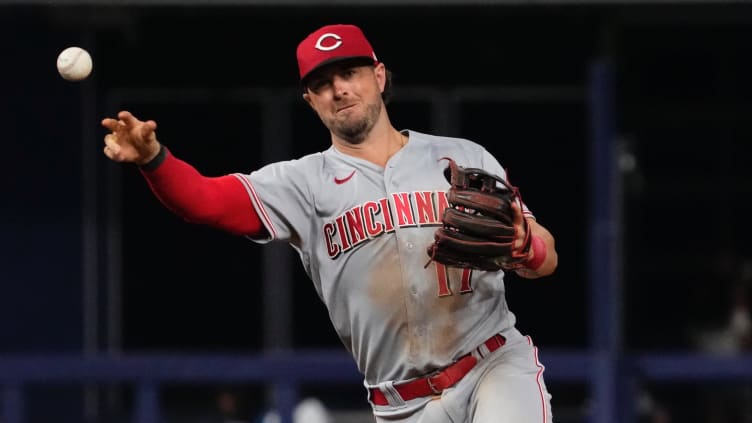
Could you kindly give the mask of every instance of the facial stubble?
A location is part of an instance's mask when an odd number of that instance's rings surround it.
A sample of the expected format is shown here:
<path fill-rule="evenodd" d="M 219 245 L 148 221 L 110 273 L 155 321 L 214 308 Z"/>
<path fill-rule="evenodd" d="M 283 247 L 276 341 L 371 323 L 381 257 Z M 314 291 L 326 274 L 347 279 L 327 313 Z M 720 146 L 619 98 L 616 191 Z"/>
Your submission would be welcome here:
<path fill-rule="evenodd" d="M 334 134 L 351 144 L 360 144 L 365 140 L 375 125 L 381 113 L 381 103 L 367 104 L 365 114 L 363 117 L 354 121 L 349 119 L 342 120 L 332 119 L 327 126 Z"/>

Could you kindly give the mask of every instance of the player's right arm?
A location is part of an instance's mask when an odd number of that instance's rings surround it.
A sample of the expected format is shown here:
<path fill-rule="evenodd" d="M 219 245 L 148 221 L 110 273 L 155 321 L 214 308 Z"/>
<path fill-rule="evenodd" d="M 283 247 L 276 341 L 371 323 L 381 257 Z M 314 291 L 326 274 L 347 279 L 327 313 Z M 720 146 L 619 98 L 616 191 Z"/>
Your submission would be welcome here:
<path fill-rule="evenodd" d="M 258 238 L 265 237 L 267 233 L 242 183 L 234 176 L 207 177 L 201 174 L 191 165 L 175 157 L 163 146 L 157 140 L 155 131 L 157 126 L 153 120 L 141 121 L 126 111 L 120 111 L 117 119 L 104 118 L 101 124 L 111 132 L 104 137 L 104 154 L 113 161 L 137 164 L 157 198 L 169 209 L 187 221 L 194 223 L 206 224 L 232 233 Z"/>

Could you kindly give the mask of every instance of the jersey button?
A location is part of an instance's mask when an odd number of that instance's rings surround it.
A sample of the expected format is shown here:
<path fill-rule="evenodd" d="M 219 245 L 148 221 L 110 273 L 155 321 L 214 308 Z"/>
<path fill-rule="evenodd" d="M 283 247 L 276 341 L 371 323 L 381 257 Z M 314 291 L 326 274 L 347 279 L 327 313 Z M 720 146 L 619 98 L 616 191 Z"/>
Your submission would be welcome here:
<path fill-rule="evenodd" d="M 413 243 L 409 242 L 407 242 L 406 245 L 407 249 L 413 249 L 414 245 Z"/>

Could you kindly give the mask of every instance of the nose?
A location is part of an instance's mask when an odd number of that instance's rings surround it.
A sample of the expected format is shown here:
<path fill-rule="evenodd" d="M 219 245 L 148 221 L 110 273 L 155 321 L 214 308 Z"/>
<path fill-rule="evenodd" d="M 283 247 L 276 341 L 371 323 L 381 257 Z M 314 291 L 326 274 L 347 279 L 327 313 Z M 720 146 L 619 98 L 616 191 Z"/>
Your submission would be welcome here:
<path fill-rule="evenodd" d="M 340 97 L 347 94 L 347 83 L 345 79 L 340 76 L 336 75 L 332 79 L 332 84 L 334 91 L 335 96 Z"/>

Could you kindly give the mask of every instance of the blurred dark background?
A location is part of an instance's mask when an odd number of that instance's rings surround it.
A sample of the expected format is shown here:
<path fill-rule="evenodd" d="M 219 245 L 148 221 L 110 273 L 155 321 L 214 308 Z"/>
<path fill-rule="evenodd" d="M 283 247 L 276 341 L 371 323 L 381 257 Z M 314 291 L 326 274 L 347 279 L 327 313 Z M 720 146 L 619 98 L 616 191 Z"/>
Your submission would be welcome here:
<path fill-rule="evenodd" d="M 749 247 L 752 177 L 750 169 L 752 88 L 749 42 L 752 38 L 752 6 L 740 2 L 582 3 L 388 6 L 152 5 L 0 4 L 0 139 L 3 147 L 0 288 L 0 353 L 183 351 L 255 352 L 270 347 L 341 348 L 325 310 L 289 248 L 270 263 L 290 263 L 291 289 L 278 292 L 286 302 L 277 314 L 268 310 L 269 262 L 263 245 L 181 221 L 160 205 L 135 169 L 112 164 L 101 154 L 103 131 L 98 122 L 124 108 L 158 123 L 160 140 L 206 175 L 253 171 L 272 158 L 292 158 L 328 148 L 328 133 L 297 96 L 294 46 L 313 29 L 328 23 L 355 23 L 363 28 L 381 60 L 394 72 L 396 91 L 389 113 L 396 127 L 465 137 L 483 144 L 503 163 L 536 216 L 556 236 L 561 265 L 555 275 L 535 282 L 509 277 L 507 298 L 523 332 L 532 334 L 540 348 L 580 349 L 589 347 L 588 246 L 591 212 L 591 116 L 587 103 L 592 63 L 612 63 L 616 78 L 614 102 L 621 181 L 622 297 L 624 348 L 630 351 L 683 350 L 733 350 L 740 347 L 726 337 L 732 309 L 748 302 L 752 270 L 752 252 Z M 58 52 L 73 44 L 91 51 L 95 68 L 90 78 L 78 84 L 62 80 L 54 67 Z M 281 151 L 263 143 L 269 117 L 259 99 L 287 107 L 294 124 L 287 128 L 290 143 Z M 424 88 L 439 96 L 478 91 L 453 102 L 452 123 L 441 125 L 431 118 L 431 96 L 414 94 Z M 578 401 L 579 388 L 566 389 Z M 282 323 L 264 320 L 285 315 Z"/>

